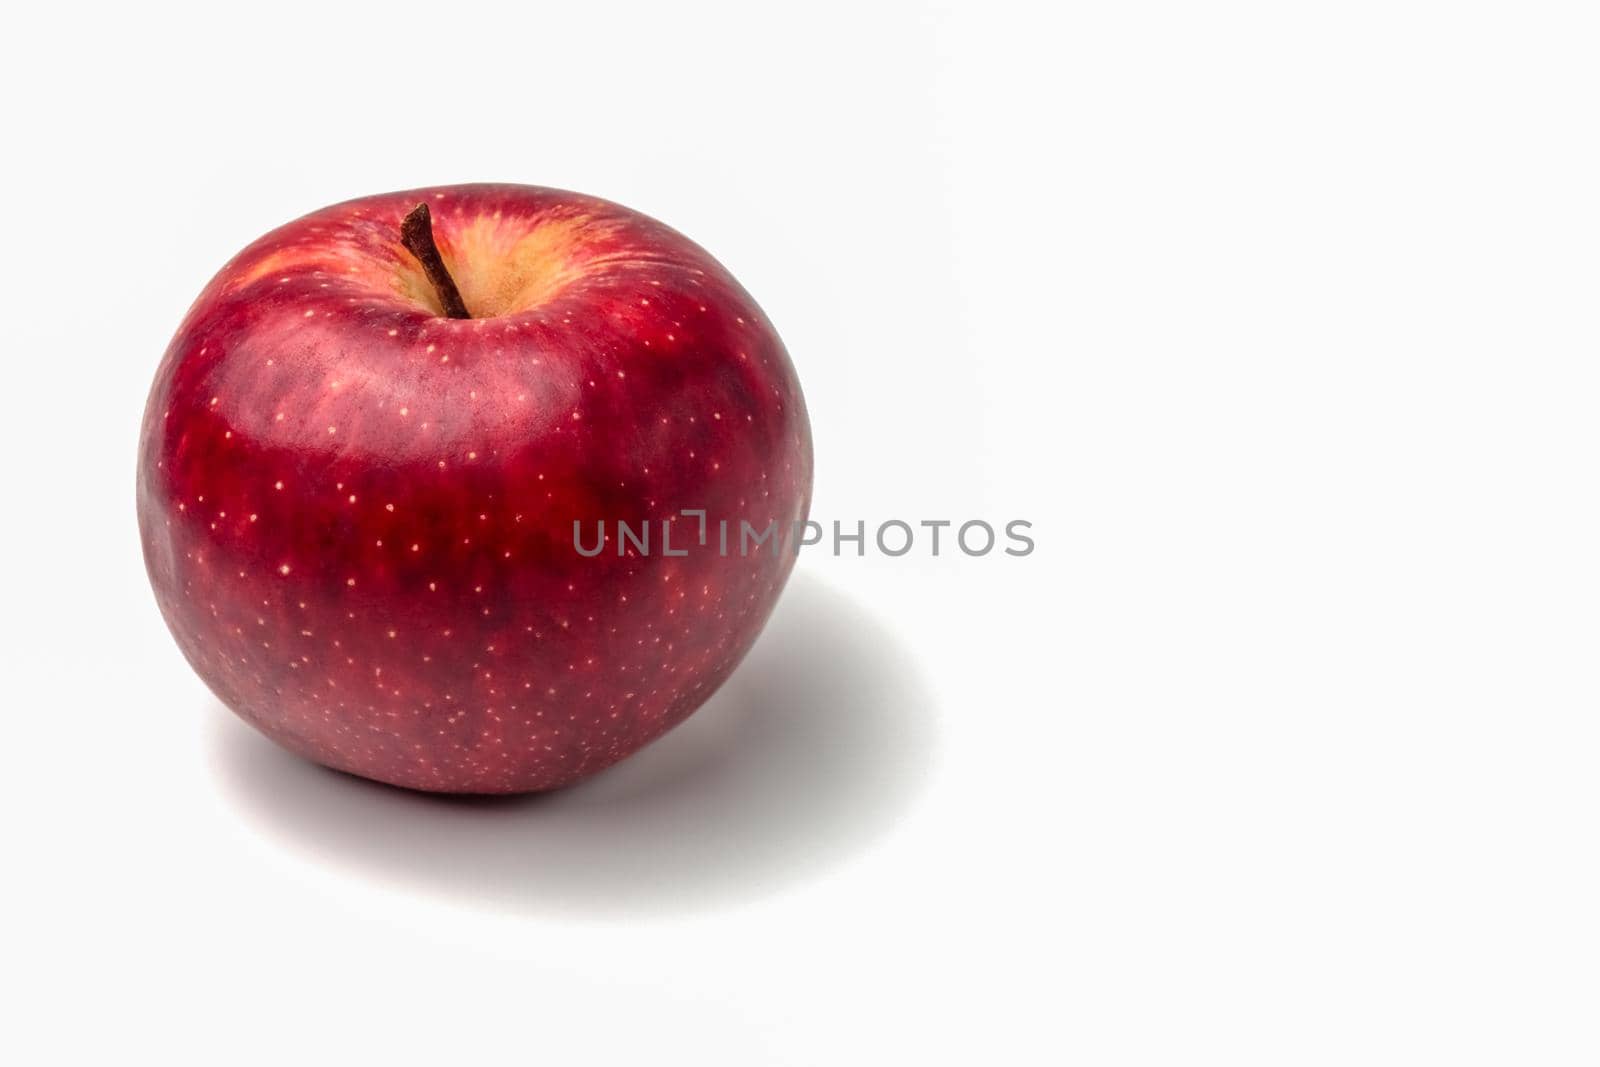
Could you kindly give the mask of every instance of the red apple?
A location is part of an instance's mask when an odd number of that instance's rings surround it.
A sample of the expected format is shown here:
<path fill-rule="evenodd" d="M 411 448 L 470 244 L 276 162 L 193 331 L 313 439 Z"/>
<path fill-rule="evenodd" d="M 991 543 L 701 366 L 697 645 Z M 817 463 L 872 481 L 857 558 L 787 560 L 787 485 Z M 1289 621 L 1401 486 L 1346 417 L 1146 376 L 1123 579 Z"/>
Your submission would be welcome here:
<path fill-rule="evenodd" d="M 138 463 L 138 512 L 147 568 L 163 616 L 192 667 L 227 706 L 282 746 L 327 766 L 417 790 L 482 793 L 533 792 L 572 783 L 628 756 L 693 713 L 732 671 L 760 632 L 793 565 L 793 549 L 779 541 L 719 551 L 717 521 L 785 529 L 807 517 L 813 464 L 808 419 L 795 371 L 770 322 L 743 288 L 707 252 L 668 227 L 616 204 L 563 191 L 514 185 L 464 185 L 377 196 L 326 208 L 265 235 L 222 268 L 188 313 L 159 366 L 144 417 Z M 617 521 L 652 529 L 648 550 L 617 536 Z M 575 521 L 589 550 L 603 521 L 608 541 L 596 557 L 575 549 Z"/>

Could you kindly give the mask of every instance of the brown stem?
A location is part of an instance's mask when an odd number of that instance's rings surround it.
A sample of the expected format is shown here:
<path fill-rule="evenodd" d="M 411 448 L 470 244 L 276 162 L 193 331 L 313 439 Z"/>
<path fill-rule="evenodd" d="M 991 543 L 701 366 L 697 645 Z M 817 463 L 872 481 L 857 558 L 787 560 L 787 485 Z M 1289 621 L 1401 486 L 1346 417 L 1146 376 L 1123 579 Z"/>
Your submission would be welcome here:
<path fill-rule="evenodd" d="M 433 237 L 429 207 L 426 203 L 419 203 L 404 219 L 401 225 L 402 244 L 419 261 L 436 292 L 447 317 L 455 319 L 472 318 L 456 285 L 441 257 Z"/>

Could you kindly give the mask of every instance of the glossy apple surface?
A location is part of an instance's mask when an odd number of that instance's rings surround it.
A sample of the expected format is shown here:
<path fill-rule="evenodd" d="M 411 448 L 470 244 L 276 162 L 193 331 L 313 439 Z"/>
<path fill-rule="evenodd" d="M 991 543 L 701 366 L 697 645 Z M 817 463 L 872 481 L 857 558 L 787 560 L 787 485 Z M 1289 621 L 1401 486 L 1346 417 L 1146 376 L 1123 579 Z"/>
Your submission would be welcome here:
<path fill-rule="evenodd" d="M 793 550 L 773 544 L 719 552 L 716 522 L 790 525 L 808 514 L 813 456 L 805 407 L 792 364 L 767 318 L 731 275 L 693 242 L 654 220 L 600 199 L 530 186 L 470 185 L 375 196 L 330 207 L 267 234 L 228 263 L 192 306 L 161 362 L 145 411 L 138 458 L 137 505 L 146 565 L 162 613 L 189 663 L 227 706 L 284 747 L 330 767 L 417 790 L 486 793 L 535 791 L 570 784 L 629 755 L 690 715 L 734 669 L 765 623 L 793 564 Z M 472 318 L 443 318 L 439 295 L 400 238 L 400 222 L 420 201 L 429 204 L 438 247 Z M 652 526 L 648 553 L 616 538 L 616 521 Z M 608 541 L 593 559 L 574 549 L 575 520 L 589 549 L 603 520 Z M 700 546 L 699 520 L 679 513 L 702 508 L 714 533 Z M 672 556 L 661 551 L 661 522 L 672 525 Z"/>

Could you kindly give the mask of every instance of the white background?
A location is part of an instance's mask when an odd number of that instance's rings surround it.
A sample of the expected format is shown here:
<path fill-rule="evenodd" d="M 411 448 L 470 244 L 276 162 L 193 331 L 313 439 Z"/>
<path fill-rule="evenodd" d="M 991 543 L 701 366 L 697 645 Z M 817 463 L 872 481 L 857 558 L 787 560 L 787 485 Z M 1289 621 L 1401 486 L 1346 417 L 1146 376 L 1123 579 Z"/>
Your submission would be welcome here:
<path fill-rule="evenodd" d="M 6 15 L 3 198 L 0 589 L 3 1058 L 10 1062 L 570 1063 L 1581 1064 L 1599 1057 L 1600 866 L 1597 284 L 1600 280 L 1599 38 L 1591 4 L 1389 3 L 1127 3 L 919 8 L 499 4 L 16 6 Z M 681 732 L 591 785 L 529 804 L 449 804 L 370 787 L 295 762 L 231 719 L 188 670 L 160 621 L 142 571 L 133 512 L 135 430 L 158 357 L 192 297 L 230 254 L 267 229 L 329 202 L 392 188 L 475 179 L 579 188 L 648 211 L 701 241 L 739 276 L 777 323 L 801 371 L 817 437 L 817 519 L 1031 519 L 1039 549 L 1027 559 L 805 557 L 771 627 L 731 685 Z"/>

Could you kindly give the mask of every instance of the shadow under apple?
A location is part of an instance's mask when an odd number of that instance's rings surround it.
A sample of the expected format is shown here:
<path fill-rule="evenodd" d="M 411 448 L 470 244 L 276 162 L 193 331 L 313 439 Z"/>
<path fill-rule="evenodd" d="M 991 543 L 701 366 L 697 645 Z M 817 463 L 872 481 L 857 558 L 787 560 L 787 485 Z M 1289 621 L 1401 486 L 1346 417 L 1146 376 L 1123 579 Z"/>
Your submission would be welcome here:
<path fill-rule="evenodd" d="M 281 750 L 216 704 L 212 762 L 224 791 L 247 819 L 327 863 L 354 868 L 392 882 L 513 909 L 591 913 L 682 911 L 733 903 L 770 893 L 855 854 L 906 812 L 930 769 L 936 745 L 934 707 L 905 653 L 887 632 L 843 594 L 797 572 L 753 651 L 722 689 L 688 721 L 645 750 L 589 781 L 555 793 L 513 798 L 451 798 L 404 791 L 321 768 Z"/>

